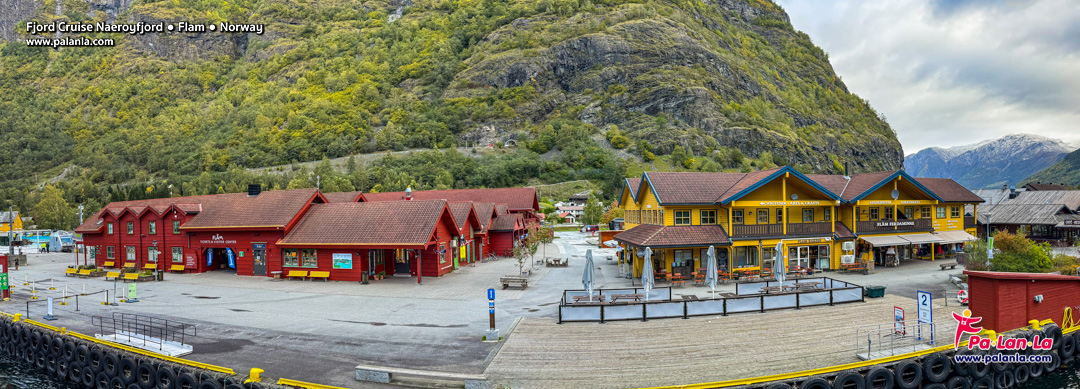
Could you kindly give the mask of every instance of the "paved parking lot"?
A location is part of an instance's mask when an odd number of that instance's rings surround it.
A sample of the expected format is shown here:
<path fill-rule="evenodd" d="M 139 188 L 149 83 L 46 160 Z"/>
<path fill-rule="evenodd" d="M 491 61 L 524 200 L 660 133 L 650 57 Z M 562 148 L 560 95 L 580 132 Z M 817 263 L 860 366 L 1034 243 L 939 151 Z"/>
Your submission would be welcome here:
<path fill-rule="evenodd" d="M 517 272 L 518 263 L 510 258 L 468 266 L 441 278 L 428 277 L 418 286 L 415 278 L 390 278 L 367 285 L 345 282 L 273 280 L 260 277 L 241 277 L 227 271 L 180 275 L 167 273 L 165 282 L 138 283 L 139 303 L 101 306 L 102 294 L 81 298 L 77 313 L 74 304 L 55 308 L 59 320 L 52 324 L 91 334 L 96 333 L 90 317 L 121 312 L 142 314 L 195 324 L 199 335 L 189 342 L 196 348 L 190 359 L 231 367 L 242 373 L 253 367 L 265 369 L 267 378 L 284 377 L 346 387 L 366 387 L 353 379 L 353 367 L 359 363 L 467 373 L 484 373 L 508 376 L 531 358 L 519 345 L 551 342 L 556 349 L 573 337 L 561 340 L 556 322 L 558 301 L 563 289 L 580 289 L 585 250 L 594 249 L 596 287 L 624 287 L 633 281 L 620 276 L 617 266 L 605 260 L 615 250 L 595 248 L 596 238 L 577 232 L 558 232 L 559 239 L 545 249 L 548 257 L 570 257 L 568 268 L 534 267 L 528 290 L 502 289 L 498 277 Z M 91 292 L 125 286 L 100 279 L 85 280 L 63 277 L 63 270 L 74 262 L 74 253 L 30 254 L 30 264 L 11 274 L 12 284 L 17 286 L 11 301 L 0 303 L 0 311 L 25 312 L 30 289 L 20 284 L 24 278 L 35 280 L 55 279 L 55 285 Z M 888 293 L 913 298 L 915 289 L 948 288 L 946 274 L 933 263 L 907 262 L 898 269 L 881 269 L 874 275 L 829 275 L 861 285 L 886 285 Z M 496 287 L 497 326 L 505 337 L 515 319 L 522 318 L 519 328 L 529 331 L 514 331 L 503 348 L 507 357 L 494 357 L 495 344 L 479 341 L 488 325 L 486 288 Z M 687 320 L 650 320 L 647 331 L 629 331 L 645 343 L 664 344 L 669 328 L 684 328 Z M 574 337 L 605 338 L 615 326 L 586 323 L 573 325 Z M 708 295 L 705 287 L 676 288 L 674 294 Z M 43 303 L 33 302 L 30 317 L 39 320 L 44 314 Z M 36 284 L 42 296 L 60 296 L 60 291 L 46 291 L 45 283 Z M 659 367 L 679 364 L 675 361 L 657 363 Z M 641 322 L 627 322 L 617 325 L 633 327 Z M 732 348 L 721 340 L 717 346 Z"/>

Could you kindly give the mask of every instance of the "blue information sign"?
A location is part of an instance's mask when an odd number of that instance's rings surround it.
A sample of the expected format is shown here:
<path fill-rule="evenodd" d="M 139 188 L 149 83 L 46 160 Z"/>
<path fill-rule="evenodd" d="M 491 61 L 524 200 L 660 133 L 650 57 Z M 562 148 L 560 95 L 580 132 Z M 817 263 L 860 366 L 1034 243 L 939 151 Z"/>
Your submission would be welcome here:
<path fill-rule="evenodd" d="M 489 288 L 487 292 L 488 299 L 490 300 L 494 300 L 495 297 L 494 296 L 495 291 L 493 288 Z"/>
<path fill-rule="evenodd" d="M 490 309 L 489 312 L 490 314 L 494 314 L 494 309 Z"/>

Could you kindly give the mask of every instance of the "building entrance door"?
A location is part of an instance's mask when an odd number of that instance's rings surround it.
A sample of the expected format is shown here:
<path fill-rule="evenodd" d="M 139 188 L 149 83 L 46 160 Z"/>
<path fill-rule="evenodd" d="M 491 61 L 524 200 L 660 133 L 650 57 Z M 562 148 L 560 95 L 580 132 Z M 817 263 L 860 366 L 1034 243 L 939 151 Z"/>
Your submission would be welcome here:
<path fill-rule="evenodd" d="M 410 276 L 411 272 L 409 260 L 407 251 L 397 251 L 395 255 L 394 271 L 395 275 Z"/>
<path fill-rule="evenodd" d="M 252 249 L 253 275 L 258 276 L 266 276 L 267 272 L 266 259 L 266 253 L 265 244 L 253 244 Z"/>
<path fill-rule="evenodd" d="M 811 267 L 810 254 L 809 246 L 798 246 L 789 248 L 788 266 L 789 270 L 798 268 L 799 269 L 807 269 Z"/>

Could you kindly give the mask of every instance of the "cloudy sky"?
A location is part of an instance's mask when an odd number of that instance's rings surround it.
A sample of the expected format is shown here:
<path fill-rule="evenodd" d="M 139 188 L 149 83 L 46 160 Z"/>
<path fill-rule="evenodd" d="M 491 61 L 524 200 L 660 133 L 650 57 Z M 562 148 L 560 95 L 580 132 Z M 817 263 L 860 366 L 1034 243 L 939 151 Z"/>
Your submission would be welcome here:
<path fill-rule="evenodd" d="M 906 155 L 931 146 L 945 147 L 968 144 L 1013 133 L 1034 133 L 1080 144 L 1080 0 L 1044 0 L 1022 1 L 996 0 L 835 0 L 778 0 L 788 13 L 795 28 L 806 32 L 816 44 L 827 52 L 835 69 L 851 91 L 868 100 L 876 110 L 883 113 L 898 135 Z"/>

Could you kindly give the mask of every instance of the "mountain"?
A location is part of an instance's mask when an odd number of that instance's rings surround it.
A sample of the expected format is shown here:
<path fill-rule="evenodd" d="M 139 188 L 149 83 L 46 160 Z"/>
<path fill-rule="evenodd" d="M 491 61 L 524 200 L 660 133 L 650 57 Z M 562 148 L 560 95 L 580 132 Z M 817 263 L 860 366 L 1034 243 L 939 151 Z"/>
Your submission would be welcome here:
<path fill-rule="evenodd" d="M 1030 176 L 1024 179 L 1021 183 L 1031 182 L 1035 181 L 1047 183 L 1062 183 L 1067 185 L 1076 186 L 1080 185 L 1080 150 L 1075 150 L 1065 155 L 1061 160 Z"/>
<path fill-rule="evenodd" d="M 905 171 L 917 177 L 951 178 L 968 188 L 977 188 L 998 187 L 1004 184 L 1016 185 L 1029 176 L 1061 160 L 1064 155 L 1075 149 L 1062 141 L 1032 134 L 1012 134 L 997 139 L 985 141 L 970 145 L 947 148 L 931 147 L 907 156 L 904 163 Z"/>
<path fill-rule="evenodd" d="M 653 163 L 666 169 L 747 171 L 787 163 L 807 172 L 839 172 L 846 162 L 855 171 L 897 169 L 904 155 L 892 129 L 868 102 L 849 92 L 819 48 L 804 33 L 794 30 L 782 8 L 767 0 L 594 0 L 572 1 L 528 0 L 72 0 L 68 1 L 14 0 L 0 4 L 2 43 L 0 48 L 0 141 L 0 195 L 27 196 L 21 188 L 57 181 L 72 202 L 101 196 L 103 186 L 127 185 L 140 190 L 121 190 L 127 197 L 166 179 L 180 187 L 209 172 L 201 188 L 245 187 L 231 171 L 391 150 L 447 148 L 474 144 L 504 146 L 513 154 L 497 161 L 476 153 L 479 165 L 454 171 L 423 158 L 379 162 L 374 181 L 391 187 L 486 186 L 581 179 L 620 181 L 626 161 Z M 163 33 L 84 33 L 87 37 L 115 39 L 115 47 L 28 48 L 24 25 L 29 18 L 39 23 L 185 23 L 223 28 L 233 24 L 258 24 L 262 33 L 183 32 Z"/>

